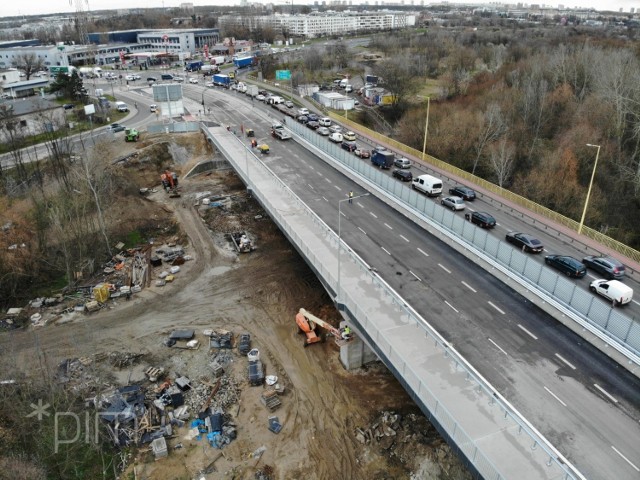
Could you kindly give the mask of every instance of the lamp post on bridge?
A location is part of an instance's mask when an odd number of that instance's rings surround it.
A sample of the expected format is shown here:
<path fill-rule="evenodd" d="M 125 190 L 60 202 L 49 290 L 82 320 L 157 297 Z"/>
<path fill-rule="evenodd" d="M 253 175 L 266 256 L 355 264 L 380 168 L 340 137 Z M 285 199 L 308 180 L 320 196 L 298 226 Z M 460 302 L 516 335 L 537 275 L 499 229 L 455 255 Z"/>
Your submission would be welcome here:
<path fill-rule="evenodd" d="M 577 233 L 580 235 L 583 227 L 587 209 L 594 180 L 600 149 L 600 145 L 586 144 L 586 146 L 591 147 L 597 148 L 596 156 L 592 173 L 583 210 L 579 226 Z"/>

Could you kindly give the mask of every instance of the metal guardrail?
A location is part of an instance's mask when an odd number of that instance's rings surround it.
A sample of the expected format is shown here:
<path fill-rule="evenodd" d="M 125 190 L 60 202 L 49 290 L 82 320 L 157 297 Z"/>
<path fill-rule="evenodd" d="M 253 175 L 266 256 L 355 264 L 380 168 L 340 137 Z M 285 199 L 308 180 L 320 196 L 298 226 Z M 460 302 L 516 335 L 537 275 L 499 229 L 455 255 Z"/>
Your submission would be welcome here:
<path fill-rule="evenodd" d="M 505 432 L 523 433 L 530 437 L 533 448 L 539 445 L 548 457 L 546 464 L 548 468 L 558 468 L 563 479 L 585 480 L 583 476 L 528 422 L 452 347 L 392 289 L 358 256 L 346 247 L 342 252 L 349 254 L 351 260 L 375 287 L 383 291 L 401 311 L 401 315 L 406 315 L 409 322 L 421 327 L 429 338 L 433 339 L 436 347 L 442 350 L 444 356 L 451 359 L 453 370 L 459 372 L 490 400 L 489 405 L 499 408 L 504 421 L 509 424 L 500 429 Z M 446 433 L 458 446 L 460 450 L 483 478 L 501 480 L 506 478 L 486 455 L 481 448 L 456 420 L 453 414 L 446 408 L 437 395 L 412 368 L 408 352 L 398 349 L 385 338 L 357 298 L 353 298 L 343 288 L 344 304 L 356 317 L 363 329 L 367 331 L 378 344 L 378 353 L 385 357 L 385 363 L 389 364 L 406 379 L 405 384 L 429 411 L 430 420 L 435 420 Z M 337 276 L 327 268 L 326 262 L 307 246 L 299 231 L 287 222 L 287 215 L 282 214 L 265 194 L 256 189 L 250 177 L 242 168 L 243 160 L 226 151 L 224 146 L 204 127 L 203 132 L 234 166 L 247 185 L 253 189 L 253 194 L 270 214 L 274 221 L 328 285 L 336 292 L 338 283 Z M 313 223 L 323 231 L 322 236 L 327 237 L 338 247 L 340 240 L 335 232 L 323 221 L 272 171 L 238 138 L 245 152 L 245 169 L 260 167 L 261 177 L 270 177 L 289 198 L 290 202 L 295 203 Z M 482 401 L 483 408 L 487 408 L 486 401 Z"/>
<path fill-rule="evenodd" d="M 577 232 L 579 226 L 578 222 L 561 214 L 510 191 L 436 158 L 430 155 L 423 156 L 422 152 L 367 128 L 354 121 L 330 111 L 329 116 L 335 120 L 348 125 L 355 130 L 359 130 L 368 136 L 389 145 L 398 150 L 420 159 L 439 169 L 461 178 L 470 183 L 483 188 L 499 196 L 561 225 L 565 226 Z M 582 233 L 586 236 L 632 260 L 640 263 L 640 251 L 632 248 L 587 226 L 583 226 Z"/>
<path fill-rule="evenodd" d="M 362 176 L 388 194 L 403 202 L 451 233 L 460 241 L 474 246 L 494 261 L 515 274 L 533 288 L 556 300 L 598 332 L 629 350 L 627 357 L 636 355 L 633 363 L 640 362 L 640 323 L 612 308 L 589 292 L 581 289 L 574 283 L 550 270 L 500 239 L 489 235 L 486 231 L 477 227 L 449 210 L 430 200 L 426 196 L 411 189 L 371 165 L 369 161 L 362 160 L 304 126 L 291 120 L 286 126 L 308 142 Z"/>

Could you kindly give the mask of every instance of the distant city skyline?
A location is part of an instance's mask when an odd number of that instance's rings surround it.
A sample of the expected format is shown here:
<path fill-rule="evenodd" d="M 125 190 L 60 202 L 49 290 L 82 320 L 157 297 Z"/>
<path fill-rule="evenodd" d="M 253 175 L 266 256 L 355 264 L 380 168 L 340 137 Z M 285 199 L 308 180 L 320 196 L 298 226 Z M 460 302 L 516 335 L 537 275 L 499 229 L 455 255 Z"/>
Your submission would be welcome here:
<path fill-rule="evenodd" d="M 158 0 L 152 1 L 142 0 L 138 2 L 130 0 L 88 0 L 89 10 L 105 10 L 141 8 L 177 8 L 183 3 L 191 3 L 195 6 L 236 6 L 240 5 L 240 0 L 194 0 L 190 1 L 176 0 Z M 474 2 L 458 0 L 449 0 L 450 4 L 469 3 L 485 4 L 498 3 L 532 5 L 545 5 L 551 7 L 557 7 L 561 4 L 565 8 L 591 8 L 601 11 L 609 11 L 629 13 L 632 8 L 640 12 L 640 0 L 577 0 L 559 1 L 555 3 L 539 2 L 484 2 L 480 1 Z M 75 11 L 75 7 L 69 5 L 69 0 L 30 0 L 24 3 L 17 2 L 13 6 L 4 1 L 0 9 L 0 17 L 11 17 L 23 15 L 29 16 L 41 14 L 68 13 Z M 279 6 L 290 4 L 290 0 L 263 0 L 259 3 L 272 3 Z M 304 4 L 313 6 L 314 0 L 294 0 L 294 4 Z M 353 7 L 363 3 L 358 0 L 351 1 Z M 401 0 L 394 1 L 384 1 L 385 5 L 393 3 L 400 3 Z M 425 0 L 425 5 L 440 2 Z M 413 4 L 417 6 L 421 4 L 420 0 L 414 0 Z M 376 0 L 369 0 L 369 5 L 375 5 Z M 405 0 L 404 5 L 411 5 L 411 0 Z M 86 8 L 85 0 L 82 5 Z M 326 1 L 329 6 L 331 1 Z M 248 4 L 252 0 L 247 0 Z"/>

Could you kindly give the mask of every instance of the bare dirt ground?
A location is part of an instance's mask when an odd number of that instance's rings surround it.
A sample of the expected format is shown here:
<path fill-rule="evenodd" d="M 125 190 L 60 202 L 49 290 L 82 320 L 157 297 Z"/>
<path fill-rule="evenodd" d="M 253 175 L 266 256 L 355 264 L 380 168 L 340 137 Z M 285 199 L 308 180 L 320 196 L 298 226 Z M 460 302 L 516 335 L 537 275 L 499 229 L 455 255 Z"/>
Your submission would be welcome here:
<path fill-rule="evenodd" d="M 135 452 L 125 474 L 140 479 L 372 479 L 402 479 L 471 478 L 391 374 L 379 363 L 348 373 L 339 363 L 337 346 L 331 341 L 303 348 L 303 337 L 298 334 L 294 317 L 300 306 L 336 324 L 340 317 L 318 280 L 257 204 L 230 170 L 182 181 L 182 198 L 171 199 L 160 189 L 133 210 L 159 222 L 177 222 L 186 252 L 195 259 L 184 264 L 173 283 L 160 288 L 152 284 L 128 302 L 119 301 L 92 315 L 76 314 L 40 328 L 0 335 L 0 346 L 14 369 L 28 373 L 37 358 L 53 367 L 66 358 L 89 357 L 96 353 L 124 352 L 144 354 L 138 363 L 121 370 L 104 361 L 94 361 L 90 369 L 102 385 L 121 385 L 138 382 L 149 386 L 141 372 L 148 366 L 163 366 L 172 378 L 187 374 L 195 383 L 203 379 L 215 384 L 208 366 L 215 352 L 209 350 L 203 329 L 226 329 L 235 333 L 250 332 L 254 349 L 258 347 L 268 375 L 276 375 L 285 389 L 280 409 L 271 414 L 259 400 L 263 387 L 250 387 L 246 378 L 246 359 L 233 350 L 233 361 L 226 370 L 238 385 L 239 401 L 224 411 L 238 429 L 238 437 L 221 451 L 209 446 L 205 440 L 185 440 L 186 428 L 176 429 L 168 441 L 169 457 L 155 461 L 146 446 Z M 180 350 L 162 345 L 171 329 L 194 328 L 202 346 L 197 350 Z M 356 433 L 375 427 L 386 410 L 400 415 L 387 434 L 363 443 Z M 246 229 L 258 250 L 238 255 L 224 233 Z M 223 207 L 195 206 L 195 194 L 204 190 L 224 197 Z M 267 429 L 269 415 L 277 415 L 284 428 L 277 435 Z M 218 456 L 214 469 L 205 475 L 200 472 Z M 118 206 L 123 216 L 136 214 L 125 206 Z M 153 177 L 140 171 L 140 178 L 151 182 Z M 263 455 L 252 455 L 263 446 Z"/>

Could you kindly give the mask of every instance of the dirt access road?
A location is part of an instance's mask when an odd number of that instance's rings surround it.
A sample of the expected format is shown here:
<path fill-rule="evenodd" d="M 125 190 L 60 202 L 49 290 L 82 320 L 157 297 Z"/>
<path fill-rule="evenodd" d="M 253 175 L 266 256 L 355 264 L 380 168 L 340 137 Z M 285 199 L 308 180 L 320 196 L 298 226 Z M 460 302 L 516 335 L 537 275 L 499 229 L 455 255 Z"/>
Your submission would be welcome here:
<path fill-rule="evenodd" d="M 121 302 L 90 316 L 81 315 L 68 322 L 0 336 L 0 346 L 17 370 L 27 370 L 39 360 L 53 366 L 66 358 L 74 358 L 98 352 L 144 352 L 147 364 L 164 365 L 171 374 L 206 364 L 206 347 L 195 351 L 175 351 L 162 345 L 162 341 L 173 328 L 190 327 L 200 333 L 207 328 L 224 328 L 237 334 L 248 330 L 267 365 L 267 374 L 278 374 L 288 389 L 277 413 L 284 429 L 277 435 L 267 431 L 266 420 L 270 413 L 256 401 L 255 387 L 243 385 L 239 405 L 232 413 L 238 429 L 238 438 L 222 450 L 224 456 L 215 463 L 216 471 L 203 476 L 197 473 L 219 453 L 204 442 L 185 443 L 180 434 L 169 440 L 169 458 L 154 462 L 149 453 L 139 453 L 135 459 L 136 477 L 158 480 L 183 478 L 230 479 L 254 479 L 259 468 L 266 467 L 264 479 L 385 479 L 470 478 L 394 378 L 380 364 L 347 373 L 339 363 L 337 347 L 331 341 L 304 348 L 293 318 L 300 306 L 332 321 L 340 319 L 320 283 L 295 251 L 254 201 L 247 197 L 241 182 L 230 172 L 182 182 L 183 198 L 170 199 L 161 190 L 150 198 L 160 213 L 172 211 L 188 240 L 187 251 L 195 260 L 184 264 L 175 282 L 161 289 L 153 286 L 136 295 L 131 302 Z M 356 428 L 369 429 L 383 411 L 397 411 L 404 419 L 396 434 L 365 445 L 356 439 Z M 222 233 L 240 225 L 255 239 L 256 251 L 238 256 Z M 226 210 L 194 207 L 194 193 L 205 190 L 229 197 L 230 203 Z M 250 454 L 262 446 L 267 448 L 257 461 Z M 105 378 L 123 377 L 122 372 L 102 372 Z M 173 449 L 180 442 L 187 448 Z"/>

